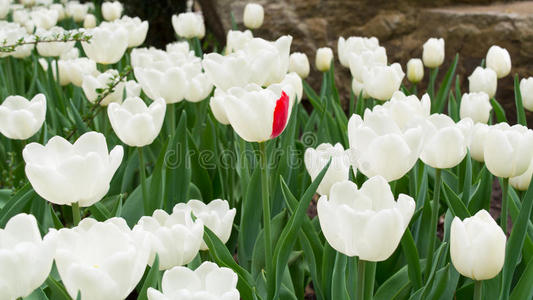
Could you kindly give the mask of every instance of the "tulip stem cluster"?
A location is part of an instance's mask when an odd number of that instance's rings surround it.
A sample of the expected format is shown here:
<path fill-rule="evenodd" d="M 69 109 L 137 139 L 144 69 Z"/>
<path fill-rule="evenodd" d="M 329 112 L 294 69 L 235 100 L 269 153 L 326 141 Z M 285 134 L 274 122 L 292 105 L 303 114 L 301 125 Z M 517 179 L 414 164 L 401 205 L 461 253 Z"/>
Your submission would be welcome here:
<path fill-rule="evenodd" d="M 139 166 L 141 181 L 141 186 L 143 201 L 144 207 L 144 211 L 145 215 L 150 215 L 151 213 L 150 208 L 150 204 L 147 192 L 146 181 L 145 163 L 144 162 L 143 149 L 142 147 L 138 147 L 139 162 Z"/>
<path fill-rule="evenodd" d="M 501 209 L 500 224 L 502 229 L 505 234 L 507 234 L 507 226 L 508 220 L 507 222 L 508 216 L 507 218 L 508 212 L 508 194 L 509 178 L 503 178 L 502 181 L 503 181 L 502 186 L 502 198 Z"/>
<path fill-rule="evenodd" d="M 438 221 L 439 217 L 438 211 L 439 211 L 440 192 L 441 180 L 441 169 L 436 168 L 435 171 L 435 180 L 434 195 L 434 199 L 432 205 L 432 215 L 430 224 L 430 228 L 429 243 L 427 255 L 426 274 L 429 274 L 433 263 L 433 256 L 436 238 Z"/>
<path fill-rule="evenodd" d="M 267 273 L 271 270 L 272 264 L 272 247 L 271 243 L 270 208 L 269 189 L 268 180 L 268 166 L 266 148 L 266 142 L 260 142 L 259 144 L 261 175 L 262 197 L 263 214 L 264 232 L 265 254 L 265 268 Z"/>

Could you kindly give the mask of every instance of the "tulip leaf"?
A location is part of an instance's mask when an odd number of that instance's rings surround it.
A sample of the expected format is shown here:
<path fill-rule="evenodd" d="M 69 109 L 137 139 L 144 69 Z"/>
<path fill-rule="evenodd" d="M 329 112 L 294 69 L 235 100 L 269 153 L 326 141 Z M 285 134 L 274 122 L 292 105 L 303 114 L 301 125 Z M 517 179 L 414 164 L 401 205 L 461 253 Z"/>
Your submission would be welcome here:
<path fill-rule="evenodd" d="M 27 183 L 24 187 L 15 194 L 4 206 L 0 211 L 0 227 L 4 228 L 9 219 L 15 215 L 24 211 L 25 207 L 31 204 L 32 201 L 38 197 L 36 193 L 32 188 L 30 183 Z M 40 199 L 35 200 L 38 201 L 44 201 L 46 200 Z"/>
<path fill-rule="evenodd" d="M 530 217 L 533 204 L 533 180 L 532 180 L 524 197 L 522 207 L 518 217 L 514 224 L 509 238 L 507 242 L 505 254 L 505 261 L 502 273 L 502 287 L 500 293 L 500 300 L 507 300 L 508 298 L 514 271 L 520 255 L 523 246 L 527 231 L 527 227 Z"/>
<path fill-rule="evenodd" d="M 296 236 L 302 225 L 303 220 L 306 216 L 306 211 L 318 187 L 331 163 L 331 158 L 327 165 L 322 170 L 304 193 L 297 208 L 282 232 L 278 242 L 275 247 L 273 260 L 275 267 L 274 266 L 275 273 L 273 278 L 268 278 L 270 279 L 268 291 L 269 291 L 268 295 L 272 295 L 275 300 L 278 295 L 284 267 L 287 263 L 291 250 L 296 240 Z"/>
<path fill-rule="evenodd" d="M 171 212 L 176 203 L 182 203 L 187 201 L 188 194 L 191 178 L 190 158 L 189 153 L 187 133 L 187 114 L 185 110 L 183 110 L 174 135 L 169 141 L 167 150 L 165 155 L 166 159 L 166 180 L 165 189 L 166 191 L 164 207 L 167 212 Z"/>
<path fill-rule="evenodd" d="M 253 277 L 256 277 L 261 271 L 265 269 L 265 255 L 264 232 L 262 229 L 257 236 L 253 250 L 251 262 L 251 273 Z M 271 244 L 275 245 L 279 237 L 282 230 L 287 223 L 287 215 L 286 210 L 283 210 L 274 217 L 271 221 Z"/>
<path fill-rule="evenodd" d="M 252 276 L 244 269 L 235 262 L 232 256 L 224 244 L 220 240 L 208 227 L 204 227 L 204 239 L 215 262 L 221 267 L 226 267 L 231 269 L 236 272 L 239 278 L 237 285 L 240 295 L 242 299 L 256 299 L 254 283 L 255 282 Z"/>
<path fill-rule="evenodd" d="M 523 104 L 521 92 L 520 87 L 518 74 L 515 74 L 514 79 L 514 85 L 515 103 L 517 115 L 517 120 L 518 124 L 520 124 L 524 126 L 527 126 L 527 121 Z"/>
<path fill-rule="evenodd" d="M 159 281 L 160 274 L 159 265 L 159 257 L 157 252 L 153 263 L 149 270 L 149 271 L 143 283 L 137 299 L 140 300 L 144 300 L 148 299 L 147 296 L 147 292 L 148 288 L 157 288 L 157 284 Z"/>
<path fill-rule="evenodd" d="M 69 295 L 66 289 L 57 281 L 50 275 L 49 275 L 45 281 L 48 287 L 51 291 L 53 296 L 52 299 L 56 300 L 70 300 L 72 299 Z"/>
<path fill-rule="evenodd" d="M 75 125 L 76 125 L 77 133 L 81 135 L 82 134 L 86 132 L 91 131 L 87 126 L 83 119 L 79 113 L 78 109 L 75 107 L 73 102 L 72 101 L 68 101 L 70 106 L 70 112 L 73 116 Z"/>
<path fill-rule="evenodd" d="M 167 149 L 168 141 L 163 143 L 163 144 L 161 149 L 151 176 L 151 181 L 149 186 L 150 204 L 150 211 L 144 213 L 150 216 L 155 209 L 159 209 L 163 207 L 164 200 L 164 196 L 165 182 L 163 181 L 165 173 L 165 156 Z"/>
<path fill-rule="evenodd" d="M 409 228 L 407 228 L 401 240 L 401 244 L 403 252 L 406 258 L 408 267 L 408 274 L 414 289 L 419 289 L 422 285 L 422 280 L 421 269 L 419 261 L 419 257 L 414 240 Z"/>
<path fill-rule="evenodd" d="M 449 95 L 448 108 L 449 116 L 456 122 L 458 122 L 460 120 L 459 109 L 457 102 L 453 93 L 450 93 Z"/>
<path fill-rule="evenodd" d="M 386 300 L 403 299 L 402 295 L 408 292 L 412 288 L 412 283 L 408 275 L 408 266 L 404 266 L 390 277 L 382 284 L 380 286 L 373 297 L 374 300 Z"/>
<path fill-rule="evenodd" d="M 305 94 L 313 107 L 315 109 L 319 112 L 322 113 L 324 112 L 324 108 L 321 103 L 320 101 L 320 97 L 312 88 L 306 81 L 302 81 L 303 85 L 303 89 Z"/>
<path fill-rule="evenodd" d="M 25 300 L 47 300 L 49 299 L 45 293 L 42 289 L 43 288 L 38 288 L 35 290 L 29 295 L 28 296 L 23 298 Z"/>
<path fill-rule="evenodd" d="M 333 269 L 332 284 L 332 290 L 331 299 L 345 300 L 349 299 L 349 297 L 346 285 L 346 279 L 345 272 L 347 264 L 347 256 L 337 251 L 334 267 Z"/>
<path fill-rule="evenodd" d="M 433 286 L 429 289 L 426 288 L 425 291 L 429 291 L 429 293 L 425 297 L 426 292 L 424 292 L 423 297 L 423 299 L 440 299 L 440 298 L 446 289 L 449 277 L 450 264 L 448 263 L 446 266 L 438 270 L 436 273 Z"/>
<path fill-rule="evenodd" d="M 261 210 L 256 208 L 258 199 L 261 199 L 261 172 L 260 168 L 256 168 L 251 176 L 246 195 L 243 199 L 241 205 L 241 211 L 240 228 L 238 237 L 239 249 L 238 253 L 239 257 L 239 262 L 246 270 L 251 266 L 251 260 L 255 243 L 260 231 L 261 223 Z"/>
<path fill-rule="evenodd" d="M 443 181 L 443 187 L 444 197 L 446 200 L 448 206 L 454 215 L 459 217 L 460 219 L 464 219 L 469 217 L 471 216 L 468 210 L 464 204 L 454 191 L 445 183 Z"/>
<path fill-rule="evenodd" d="M 465 158 L 466 163 L 465 168 L 464 175 L 463 188 L 462 195 L 461 199 L 464 205 L 468 205 L 468 204 L 470 200 L 471 193 L 472 179 L 472 163 L 471 159 L 470 154 L 471 153 L 467 152 L 467 156 Z"/>
<path fill-rule="evenodd" d="M 97 202 L 88 208 L 91 213 L 91 216 L 95 218 L 97 220 L 102 222 L 110 218 L 111 218 L 111 214 L 107 208 L 106 209 L 105 205 L 100 202 Z"/>
<path fill-rule="evenodd" d="M 63 228 L 63 225 L 60 220 L 53 208 L 52 204 L 50 202 L 49 207 L 49 208 L 51 215 L 54 226 L 54 228 L 59 230 L 59 229 Z"/>
<path fill-rule="evenodd" d="M 445 106 L 445 101 L 448 97 L 449 91 L 450 91 L 457 66 L 459 57 L 459 54 L 456 54 L 454 60 L 451 65 L 446 74 L 439 88 L 438 92 L 436 96 L 435 106 L 434 106 L 432 111 L 433 113 L 437 112 L 438 113 L 442 112 Z"/>
<path fill-rule="evenodd" d="M 476 212 L 482 209 L 489 210 L 490 208 L 490 201 L 492 192 L 493 176 L 488 170 L 485 165 L 480 172 L 481 176 L 479 186 L 476 191 L 472 196 L 470 201 L 468 204 L 468 210 L 471 212 Z"/>
<path fill-rule="evenodd" d="M 491 103 L 496 116 L 496 119 L 498 123 L 503 122 L 507 122 L 507 119 L 505 115 L 505 112 L 502 106 L 493 98 L 491 98 L 490 101 Z"/>
<path fill-rule="evenodd" d="M 533 299 L 533 259 L 530 259 L 528 263 L 519 280 L 513 290 L 509 298 L 512 300 Z"/>

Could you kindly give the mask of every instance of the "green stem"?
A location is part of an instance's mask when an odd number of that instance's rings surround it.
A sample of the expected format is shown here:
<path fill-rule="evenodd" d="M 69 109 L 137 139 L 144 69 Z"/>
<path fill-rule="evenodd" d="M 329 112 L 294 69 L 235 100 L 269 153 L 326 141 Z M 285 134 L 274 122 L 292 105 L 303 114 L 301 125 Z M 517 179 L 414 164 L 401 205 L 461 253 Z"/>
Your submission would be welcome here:
<path fill-rule="evenodd" d="M 173 103 L 167 105 L 167 109 L 169 113 L 169 127 L 170 135 L 173 136 L 174 136 L 176 127 L 176 105 Z"/>
<path fill-rule="evenodd" d="M 264 230 L 265 256 L 265 268 L 268 275 L 270 275 L 270 271 L 272 266 L 272 253 L 271 236 L 270 213 L 269 185 L 268 182 L 268 167 L 266 149 L 266 142 L 259 142 L 260 156 L 261 171 L 262 193 L 263 216 Z"/>
<path fill-rule="evenodd" d="M 81 217 L 79 203 L 77 202 L 71 204 L 72 209 L 73 221 L 73 225 L 76 226 L 78 225 L 81 220 Z"/>
<path fill-rule="evenodd" d="M 364 260 L 359 259 L 358 261 L 357 272 L 357 287 L 356 285 L 357 293 L 357 300 L 364 300 L 365 294 L 365 266 L 366 264 Z"/>
<path fill-rule="evenodd" d="M 500 225 L 504 233 L 507 234 L 508 212 L 508 194 L 509 178 L 503 178 L 502 191 L 502 201 L 501 208 Z"/>
<path fill-rule="evenodd" d="M 147 193 L 146 180 L 145 165 L 143 155 L 143 148 L 138 146 L 139 164 L 141 180 L 141 185 L 143 200 L 144 211 L 144 215 L 151 215 L 149 199 Z"/>
<path fill-rule="evenodd" d="M 429 278 L 429 273 L 432 267 L 433 259 L 433 255 L 437 233 L 437 227 L 439 215 L 438 213 L 439 209 L 440 194 L 441 176 L 441 169 L 435 169 L 435 180 L 434 199 L 432 205 L 432 215 L 429 228 L 430 230 L 428 251 L 427 254 L 426 274 L 426 278 Z"/>
<path fill-rule="evenodd" d="M 482 296 L 482 281 L 475 281 L 474 291 L 474 295 L 473 300 L 479 300 L 483 299 Z"/>

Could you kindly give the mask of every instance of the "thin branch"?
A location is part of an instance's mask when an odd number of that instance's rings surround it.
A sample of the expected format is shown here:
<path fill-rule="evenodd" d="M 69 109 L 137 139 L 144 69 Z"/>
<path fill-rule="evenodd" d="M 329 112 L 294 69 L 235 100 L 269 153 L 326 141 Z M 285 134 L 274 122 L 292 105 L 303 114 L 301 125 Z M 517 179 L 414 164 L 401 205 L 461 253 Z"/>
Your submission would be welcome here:
<path fill-rule="evenodd" d="M 65 42 L 74 42 L 78 41 L 83 42 L 89 42 L 92 37 L 91 35 L 86 35 L 82 32 L 74 31 L 68 31 L 62 34 L 55 34 L 49 37 L 41 37 L 37 35 L 30 36 L 29 38 L 34 40 L 27 40 L 23 37 L 18 39 L 15 43 L 11 44 L 7 44 L 7 40 L 3 41 L 0 46 L 0 53 L 8 53 L 16 51 L 16 48 L 25 45 L 36 45 L 39 43 Z"/>

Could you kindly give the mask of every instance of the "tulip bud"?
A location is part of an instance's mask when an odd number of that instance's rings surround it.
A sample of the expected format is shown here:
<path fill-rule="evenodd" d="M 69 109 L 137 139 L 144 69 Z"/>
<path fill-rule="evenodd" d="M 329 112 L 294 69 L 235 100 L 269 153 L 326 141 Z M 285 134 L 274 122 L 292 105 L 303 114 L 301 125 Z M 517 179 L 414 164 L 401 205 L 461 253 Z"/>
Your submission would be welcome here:
<path fill-rule="evenodd" d="M 471 141 L 469 147 L 470 154 L 473 159 L 479 162 L 484 162 L 484 153 L 485 141 L 487 134 L 489 130 L 489 126 L 484 123 L 476 123 L 472 130 Z"/>
<path fill-rule="evenodd" d="M 115 2 L 104 2 L 101 7 L 102 13 L 103 18 L 107 21 L 113 21 L 120 18 L 122 14 L 123 9 L 123 5 L 119 2 L 117 1 L 113 1 Z"/>
<path fill-rule="evenodd" d="M 469 89 L 470 93 L 480 92 L 484 92 L 490 97 L 488 98 L 493 98 L 496 92 L 497 88 L 497 75 L 495 71 L 488 68 L 476 67 L 473 73 L 468 77 L 469 83 Z"/>
<path fill-rule="evenodd" d="M 533 131 L 524 126 L 520 125 L 509 126 L 507 123 L 500 123 L 490 127 L 490 129 L 486 136 L 484 147 L 484 158 L 487 169 L 496 176 L 504 178 L 516 177 L 523 174 L 528 168 L 533 157 L 533 153 L 531 150 L 533 147 Z"/>
<path fill-rule="evenodd" d="M 190 200 L 187 204 L 192 210 L 195 217 L 203 221 L 204 226 L 208 227 L 224 244 L 229 240 L 233 226 L 233 222 L 236 212 L 236 208 L 230 209 L 228 201 L 219 199 L 217 199 L 208 203 L 207 205 L 201 201 L 197 200 Z M 203 241 L 200 250 L 208 250 L 207 244 Z"/>
<path fill-rule="evenodd" d="M 166 103 L 162 98 L 156 99 L 148 108 L 141 98 L 137 97 L 132 97 L 124 100 L 123 104 L 111 103 L 108 107 L 108 116 L 111 124 L 114 131 L 122 142 L 132 147 L 142 147 L 151 144 L 159 134 L 163 123 L 166 109 Z"/>
<path fill-rule="evenodd" d="M 24 298 L 28 296 L 36 289 L 43 284 L 51 271 L 55 250 L 55 245 L 52 233 L 42 239 L 35 216 L 22 213 L 10 218 L 7 222 L 4 229 L 0 229 L 0 250 L 2 254 L 0 257 L 0 266 L 5 270 L 10 270 L 10 272 L 2 272 L 0 275 L 0 281 L 3 287 L 0 291 L 0 299 L 15 299 Z"/>
<path fill-rule="evenodd" d="M 304 160 L 306 168 L 312 180 L 314 180 L 326 165 L 331 158 L 332 161 L 317 189 L 317 193 L 321 195 L 328 195 L 333 184 L 339 182 L 348 180 L 349 176 L 350 160 L 348 151 L 345 151 L 342 145 L 338 143 L 334 146 L 328 143 L 324 143 L 319 145 L 316 149 L 309 148 L 305 151 Z"/>
<path fill-rule="evenodd" d="M 486 57 L 486 66 L 496 72 L 498 78 L 502 78 L 506 76 L 510 73 L 511 69 L 511 59 L 508 51 L 504 48 L 498 47 L 500 46 L 492 45 L 488 51 Z"/>
<path fill-rule="evenodd" d="M 415 203 L 412 197 L 401 193 L 396 201 L 387 181 L 379 176 L 369 178 L 359 190 L 353 182 L 347 181 L 339 182 L 333 185 L 330 191 L 330 196 L 321 196 L 318 202 L 317 209 L 321 229 L 329 244 L 336 250 L 348 256 L 358 256 L 360 260 L 371 261 L 383 261 L 389 258 L 397 247 L 414 212 Z M 357 232 L 357 238 L 353 234 Z"/>
<path fill-rule="evenodd" d="M 322 72 L 326 72 L 329 71 L 333 57 L 333 53 L 332 49 L 327 47 L 322 47 L 324 48 L 319 48 L 316 53 L 316 55 L 315 64 L 317 69 Z"/>
<path fill-rule="evenodd" d="M 530 78 L 523 78 L 520 82 L 520 90 L 522 98 L 522 101 L 524 108 L 530 111 L 533 111 L 533 77 L 528 77 Z"/>
<path fill-rule="evenodd" d="M 231 269 L 223 267 L 219 267 L 214 263 L 205 261 L 194 271 L 186 267 L 175 267 L 165 272 L 163 275 L 161 283 L 161 292 L 151 287 L 147 291 L 148 300 L 176 299 L 182 295 L 186 295 L 184 299 L 209 299 L 236 300 L 240 300 L 240 294 L 237 289 L 238 275 Z"/>
<path fill-rule="evenodd" d="M 308 59 L 305 53 L 295 52 L 290 55 L 289 72 L 295 72 L 303 79 L 307 78 L 309 74 L 310 70 L 310 67 Z"/>
<path fill-rule="evenodd" d="M 81 4 L 77 1 L 69 1 L 66 6 L 66 15 L 73 18 L 75 22 L 82 22 L 84 19 L 87 13 L 88 13 L 89 7 L 87 4 Z"/>
<path fill-rule="evenodd" d="M 62 21 L 65 18 L 66 14 L 65 9 L 63 5 L 58 3 L 54 3 L 50 5 L 50 9 L 56 11 L 58 15 L 58 21 Z M 0 1 L 1 3 L 1 0 Z"/>
<path fill-rule="evenodd" d="M 464 93 L 461 99 L 460 110 L 460 119 L 470 118 L 476 123 L 487 123 L 489 119 L 492 108 L 489 98 L 487 94 L 483 92 L 476 93 Z"/>
<path fill-rule="evenodd" d="M 365 74 L 363 84 L 364 82 L 364 88 L 370 97 L 384 101 L 390 99 L 395 92 L 399 90 L 402 81 L 405 75 L 400 64 L 396 63 L 389 66 L 374 66 Z"/>
<path fill-rule="evenodd" d="M 413 83 L 417 83 L 421 81 L 423 79 L 424 73 L 424 67 L 421 59 L 415 58 L 413 58 L 408 61 L 407 66 L 407 77 L 409 81 Z"/>
<path fill-rule="evenodd" d="M 425 137 L 424 146 L 420 158 L 424 163 L 434 168 L 443 169 L 455 167 L 463 160 L 467 153 L 467 148 L 470 143 L 471 129 L 473 125 L 473 121 L 468 118 L 462 120 L 456 124 L 451 118 L 443 114 L 433 114 L 428 118 L 424 124 L 425 129 L 424 131 Z"/>
<path fill-rule="evenodd" d="M 97 23 L 96 17 L 92 14 L 87 14 L 84 19 L 83 26 L 83 27 L 87 29 L 94 28 L 96 27 L 96 21 Z"/>
<path fill-rule="evenodd" d="M 109 189 L 111 180 L 123 157 L 123 146 L 115 146 L 112 151 L 108 153 L 106 140 L 103 134 L 95 132 L 86 132 L 73 144 L 59 136 L 52 137 L 45 146 L 35 143 L 28 144 L 24 149 L 22 154 L 26 164 L 25 172 L 34 190 L 43 198 L 52 203 L 62 205 L 70 205 L 77 202 L 81 208 L 90 206 L 102 199 Z"/>
<path fill-rule="evenodd" d="M 46 110 L 46 97 L 42 94 L 38 94 L 29 101 L 25 98 L 21 96 L 10 96 L 6 98 L 0 106 L 0 132 L 9 139 L 25 140 L 37 133 L 42 126 L 45 120 Z"/>
<path fill-rule="evenodd" d="M 111 218 L 102 223 L 90 218 L 85 218 L 74 228 L 63 228 L 58 231 L 54 230 L 57 246 L 55 261 L 59 275 L 70 297 L 75 299 L 79 292 L 82 299 L 125 299 L 132 292 L 143 276 L 150 251 L 148 236 L 142 232 L 131 230 L 123 218 Z M 84 181 L 85 186 L 93 181 Z"/>
<path fill-rule="evenodd" d="M 377 106 L 372 111 L 367 109 L 364 114 L 364 120 L 358 115 L 354 114 L 350 119 L 348 125 L 348 136 L 350 148 L 356 161 L 354 161 L 353 169 L 357 169 L 367 177 L 380 176 L 390 182 L 398 179 L 404 176 L 414 165 L 418 159 L 423 143 L 423 132 L 421 126 L 410 128 L 404 131 L 402 131 L 395 122 L 390 112 L 385 107 Z"/>
<path fill-rule="evenodd" d="M 264 10 L 262 5 L 255 3 L 248 3 L 245 7 L 243 17 L 243 21 L 245 26 L 250 29 L 255 29 L 260 28 L 263 23 L 264 17 Z"/>
<path fill-rule="evenodd" d="M 159 270 L 167 270 L 173 267 L 187 264 L 192 261 L 199 251 L 203 240 L 204 228 L 203 220 L 197 218 L 193 221 L 191 215 L 192 209 L 184 203 L 179 203 L 173 209 L 171 215 L 162 209 L 155 210 L 152 216 L 143 216 L 134 227 L 133 231 L 145 232 L 149 237 L 150 246 L 151 252 L 147 263 L 151 266 L 155 259 L 157 253 L 159 257 Z"/>
<path fill-rule="evenodd" d="M 459 273 L 474 280 L 486 280 L 495 277 L 501 270 L 504 264 L 506 241 L 506 237 L 503 231 L 486 210 L 481 210 L 472 217 L 467 218 L 462 221 L 457 217 L 453 219 L 450 232 L 450 254 L 453 265 Z"/>
<path fill-rule="evenodd" d="M 33 23 L 35 27 L 40 28 L 47 30 L 51 28 L 57 24 L 58 18 L 58 12 L 54 10 L 46 9 L 38 9 L 31 12 L 30 13 L 31 22 Z M 33 30 L 30 32 L 29 33 L 33 33 Z"/>
<path fill-rule="evenodd" d="M 203 17 L 199 14 L 191 12 L 186 13 L 182 13 L 178 15 L 172 15 L 172 24 L 175 31 L 178 36 L 188 39 L 196 37 L 202 39 L 205 35 L 205 27 Z"/>
<path fill-rule="evenodd" d="M 443 63 L 445 55 L 445 44 L 444 39 L 440 38 L 439 39 L 435 38 L 430 38 L 424 43 L 423 48 L 423 54 L 422 59 L 426 67 L 430 68 L 434 68 L 439 67 Z"/>
<path fill-rule="evenodd" d="M 10 0 L 0 0 L 0 19 L 1 19 L 5 18 L 8 14 L 10 10 Z"/>

